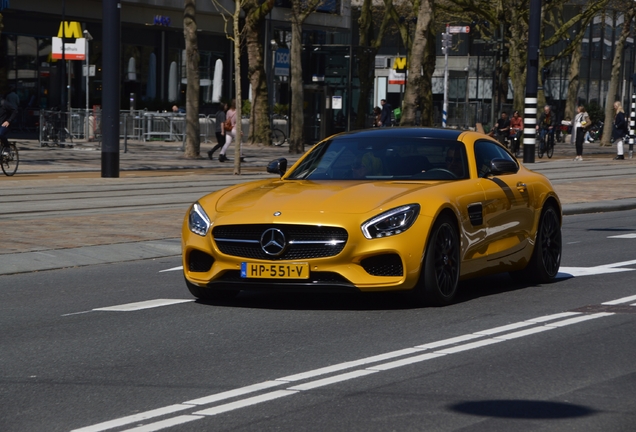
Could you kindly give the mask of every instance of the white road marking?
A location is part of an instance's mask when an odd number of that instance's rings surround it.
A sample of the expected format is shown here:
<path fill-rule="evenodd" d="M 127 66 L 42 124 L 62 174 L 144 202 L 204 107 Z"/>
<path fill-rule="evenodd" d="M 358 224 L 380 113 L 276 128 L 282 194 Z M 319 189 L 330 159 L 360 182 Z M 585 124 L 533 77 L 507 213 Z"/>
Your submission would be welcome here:
<path fill-rule="evenodd" d="M 167 272 L 174 271 L 183 270 L 183 266 L 179 266 L 177 267 L 170 268 L 168 269 L 161 270 L 158 272 Z"/>
<path fill-rule="evenodd" d="M 636 300 L 636 295 L 632 296 L 630 296 L 610 301 L 602 303 L 602 305 L 617 305 L 631 302 L 632 301 Z"/>
<path fill-rule="evenodd" d="M 636 238 L 636 233 L 628 233 L 630 234 L 625 234 L 612 236 L 608 236 L 607 238 L 611 238 L 626 239 L 631 239 Z"/>
<path fill-rule="evenodd" d="M 195 299 L 154 299 L 156 300 L 151 300 L 120 305 L 100 308 L 91 309 L 94 311 L 117 311 L 122 312 L 135 311 L 171 305 L 189 302 L 193 302 Z"/>
<path fill-rule="evenodd" d="M 291 395 L 298 393 L 298 391 L 282 390 L 278 390 L 269 393 L 230 403 L 193 413 L 196 415 L 215 415 L 245 407 Z"/>
<path fill-rule="evenodd" d="M 203 416 L 211 416 L 276 399 L 320 387 L 366 376 L 371 374 L 421 362 L 531 335 L 542 332 L 580 323 L 586 321 L 613 315 L 613 313 L 600 313 L 588 315 L 577 312 L 564 312 L 534 318 L 519 322 L 480 331 L 456 337 L 347 362 L 243 387 L 203 397 L 179 404 L 113 420 L 77 430 L 74 432 L 97 432 L 134 423 L 201 405 L 208 404 L 274 387 L 287 385 L 292 382 L 371 363 L 403 356 L 408 356 L 402 359 L 375 365 L 334 376 L 320 379 L 236 401 L 195 412 L 190 415 L 184 415 L 150 424 L 131 430 L 142 431 L 153 431 L 199 419 Z M 635 300 L 636 296 L 630 296 L 602 304 L 614 304 L 627 303 Z M 431 347 L 440 347 L 454 345 L 437 351 L 412 356 L 408 355 L 420 352 Z M 511 333 L 504 332 L 535 324 L 537 326 Z M 473 339 L 496 334 L 494 337 L 472 342 L 462 343 Z"/>
<path fill-rule="evenodd" d="M 287 388 L 287 390 L 305 391 L 328 385 L 364 376 L 378 372 L 373 370 L 358 370 L 334 376 L 291 387 Z"/>
<path fill-rule="evenodd" d="M 281 385 L 281 383 L 276 381 L 268 381 L 236 389 L 216 394 L 196 399 L 184 402 L 184 404 L 199 405 L 204 405 L 235 397 Z"/>
<path fill-rule="evenodd" d="M 179 425 L 193 421 L 198 420 L 206 418 L 202 416 L 188 415 L 182 415 L 177 417 L 160 421 L 146 425 L 137 427 L 132 429 L 128 429 L 122 432 L 151 432 L 158 431 L 170 427 Z"/>
<path fill-rule="evenodd" d="M 99 432 L 118 427 L 165 415 L 193 408 L 188 405 L 175 404 L 175 405 L 168 406 L 161 408 L 132 415 L 82 428 L 74 430 L 70 432 Z"/>

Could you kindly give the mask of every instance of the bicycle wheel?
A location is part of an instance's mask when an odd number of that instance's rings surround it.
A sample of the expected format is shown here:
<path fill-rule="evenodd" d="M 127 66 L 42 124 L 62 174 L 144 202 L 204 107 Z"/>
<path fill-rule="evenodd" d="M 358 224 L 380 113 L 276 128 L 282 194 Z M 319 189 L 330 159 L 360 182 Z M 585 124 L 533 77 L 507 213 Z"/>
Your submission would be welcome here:
<path fill-rule="evenodd" d="M 286 138 L 284 133 L 279 129 L 272 129 L 271 136 L 272 144 L 276 146 L 282 146 L 285 141 Z"/>
<path fill-rule="evenodd" d="M 8 176 L 13 176 L 17 170 L 19 162 L 19 157 L 17 148 L 15 144 L 10 144 L 6 147 L 2 147 L 1 154 L 1 163 L 2 171 Z"/>
<path fill-rule="evenodd" d="M 545 150 L 545 144 L 544 140 L 539 139 L 538 142 L 537 150 L 538 152 L 538 157 L 541 158 L 543 157 Z"/>
<path fill-rule="evenodd" d="M 548 158 L 552 158 L 554 150 L 554 143 L 553 141 L 549 141 L 547 145 L 547 154 Z"/>

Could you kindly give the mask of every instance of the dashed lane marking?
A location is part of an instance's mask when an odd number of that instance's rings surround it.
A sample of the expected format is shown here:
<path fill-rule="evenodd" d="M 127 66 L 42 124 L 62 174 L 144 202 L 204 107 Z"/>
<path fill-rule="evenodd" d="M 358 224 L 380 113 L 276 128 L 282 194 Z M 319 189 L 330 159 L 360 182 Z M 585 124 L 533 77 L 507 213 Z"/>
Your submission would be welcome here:
<path fill-rule="evenodd" d="M 426 361 L 524 337 L 596 319 L 614 315 L 611 311 L 588 314 L 569 311 L 535 318 L 425 344 L 313 370 L 210 395 L 178 404 L 77 429 L 72 432 L 99 432 L 167 415 L 183 410 L 187 407 L 193 408 L 265 390 L 269 390 L 259 395 L 246 397 L 194 412 L 187 415 L 181 415 L 140 426 L 130 431 L 154 431 L 254 405 L 330 385 Z M 636 295 L 606 302 L 613 304 L 625 304 L 636 300 Z M 313 378 L 347 369 L 354 370 L 302 383 L 294 382 Z M 282 389 L 272 390 L 278 386 L 289 386 Z M 438 349 L 435 351 L 422 353 L 430 349 Z"/>

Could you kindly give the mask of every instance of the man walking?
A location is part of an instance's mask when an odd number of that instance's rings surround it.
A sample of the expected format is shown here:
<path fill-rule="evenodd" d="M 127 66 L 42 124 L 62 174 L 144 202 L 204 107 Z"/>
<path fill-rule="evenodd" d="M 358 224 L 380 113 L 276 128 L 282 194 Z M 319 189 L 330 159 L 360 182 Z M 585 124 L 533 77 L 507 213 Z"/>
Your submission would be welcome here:
<path fill-rule="evenodd" d="M 382 107 L 380 121 L 380 127 L 386 127 L 391 125 L 391 113 L 392 109 L 391 104 L 387 103 L 385 99 L 382 99 L 381 102 Z"/>

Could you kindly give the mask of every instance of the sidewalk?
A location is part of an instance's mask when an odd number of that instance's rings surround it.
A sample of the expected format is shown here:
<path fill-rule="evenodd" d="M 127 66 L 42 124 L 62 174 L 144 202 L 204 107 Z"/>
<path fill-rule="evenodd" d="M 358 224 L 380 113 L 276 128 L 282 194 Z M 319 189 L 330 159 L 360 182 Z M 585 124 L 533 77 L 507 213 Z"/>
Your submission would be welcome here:
<path fill-rule="evenodd" d="M 37 141 L 17 138 L 21 164 L 14 178 L 0 175 L 0 196 L 5 196 L 4 217 L 0 211 L 0 230 L 4 237 L 0 252 L 0 275 L 79 266 L 178 256 L 180 252 L 179 230 L 187 204 L 139 209 L 124 207 L 123 198 L 111 197 L 115 204 L 107 211 L 96 210 L 90 206 L 100 201 L 99 188 L 131 195 L 140 184 L 149 191 L 143 197 L 152 197 L 167 184 L 203 184 L 200 194 L 231 184 L 272 176 L 264 171 L 268 163 L 279 157 L 288 157 L 290 166 L 300 155 L 290 155 L 288 145 L 277 147 L 243 146 L 246 163 L 241 164 L 241 176 L 233 176 L 233 162 L 204 159 L 184 159 L 181 147 L 182 143 L 157 141 L 151 142 L 128 141 L 126 152 L 121 142 L 119 179 L 101 179 L 101 149 L 94 143 L 75 144 L 72 148 L 41 147 Z M 552 159 L 538 157 L 527 167 L 545 175 L 551 180 L 562 202 L 564 215 L 636 209 L 636 159 L 614 161 L 615 147 L 601 147 L 595 143 L 585 145 L 583 162 L 572 161 L 575 153 L 573 145 L 558 143 Z M 57 211 L 28 212 L 17 209 L 38 200 Z M 78 192 L 98 197 L 83 203 L 83 210 L 75 211 L 73 205 L 79 201 Z M 212 143 L 201 143 L 201 154 L 206 156 Z M 233 145 L 227 155 L 233 159 Z M 189 202 L 189 196 L 184 196 L 182 202 Z"/>

